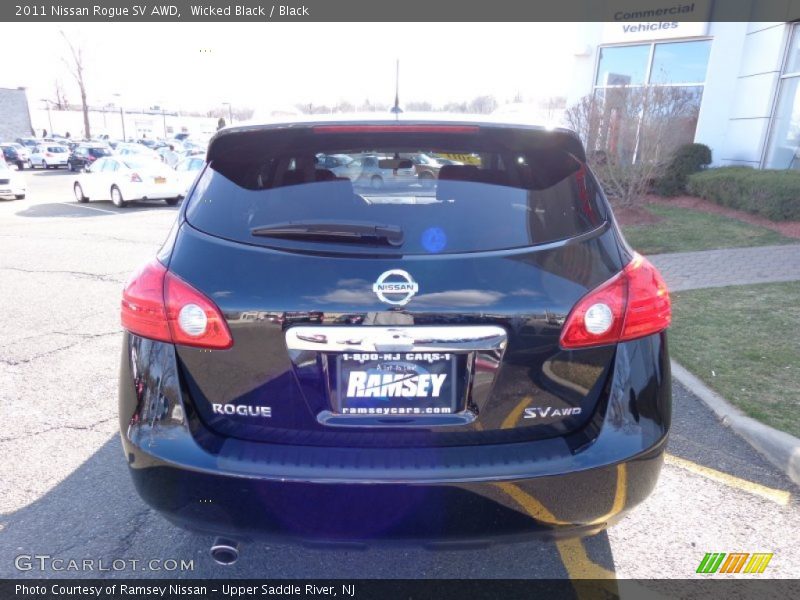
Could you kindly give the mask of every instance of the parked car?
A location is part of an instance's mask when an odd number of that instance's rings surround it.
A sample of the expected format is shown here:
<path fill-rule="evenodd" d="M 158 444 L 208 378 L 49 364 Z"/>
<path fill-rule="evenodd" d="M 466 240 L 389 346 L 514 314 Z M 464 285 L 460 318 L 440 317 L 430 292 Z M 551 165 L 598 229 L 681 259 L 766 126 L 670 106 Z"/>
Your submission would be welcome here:
<path fill-rule="evenodd" d="M 33 148 L 30 156 L 31 168 L 38 166 L 46 169 L 66 167 L 69 156 L 68 148 L 63 145 L 55 143 L 48 143 L 46 144 L 40 144 Z"/>
<path fill-rule="evenodd" d="M 221 537 L 211 551 L 218 563 L 236 560 L 238 540 L 289 536 L 333 542 L 498 542 L 542 535 L 592 535 L 618 520 L 653 491 L 662 465 L 671 419 L 671 376 L 666 331 L 671 319 L 669 293 L 658 271 L 626 244 L 577 134 L 563 129 L 434 119 L 405 121 L 402 114 L 383 119 L 280 123 L 229 127 L 217 134 L 209 147 L 206 167 L 158 255 L 133 275 L 122 292 L 119 415 L 125 460 L 141 498 L 175 524 Z M 476 165 L 443 165 L 435 188 L 423 188 L 410 176 L 393 188 L 360 194 L 353 183 L 317 166 L 320 154 L 372 157 L 377 161 L 409 153 L 464 152 L 477 155 Z M 268 315 L 318 314 L 317 322 L 293 322 Z"/>
<path fill-rule="evenodd" d="M 43 140 L 39 138 L 31 137 L 17 137 L 15 142 L 27 148 L 31 149 L 39 145 Z"/>
<path fill-rule="evenodd" d="M 28 149 L 23 145 L 16 143 L 6 143 L 0 145 L 3 157 L 6 163 L 17 166 L 18 170 L 24 170 L 26 167 L 31 168 L 30 154 Z"/>
<path fill-rule="evenodd" d="M 68 167 L 70 171 L 79 171 L 84 169 L 100 158 L 113 155 L 111 150 L 106 144 L 87 143 L 76 146 L 68 158 Z"/>
<path fill-rule="evenodd" d="M 1 156 L 0 158 L 0 197 L 12 197 L 15 199 L 24 199 L 26 195 L 26 181 L 24 175 L 18 171 L 11 168 L 9 166 Z"/>
<path fill-rule="evenodd" d="M 157 152 L 141 144 L 135 143 L 119 143 L 115 148 L 115 153 L 120 156 L 135 157 L 143 158 L 156 161 L 161 162 L 161 158 Z"/>
<path fill-rule="evenodd" d="M 389 156 L 367 155 L 355 156 L 351 161 L 332 171 L 338 176 L 345 177 L 351 180 L 355 186 L 360 187 L 367 186 L 375 190 L 379 190 L 386 186 L 395 187 L 404 185 L 416 181 L 416 172 L 412 161 L 408 159 L 394 158 Z"/>
<path fill-rule="evenodd" d="M 162 163 L 137 156 L 106 156 L 95 160 L 84 173 L 79 174 L 73 185 L 74 194 L 77 202 L 86 202 L 90 200 L 111 200 L 117 207 L 124 207 L 131 201 L 163 200 L 170 206 L 177 204 L 181 196 L 180 184 L 173 170 Z"/>
<path fill-rule="evenodd" d="M 415 172 L 421 184 L 428 186 L 432 186 L 438 177 L 439 172 L 444 163 L 424 153 L 412 155 L 411 160 L 414 164 Z"/>
<path fill-rule="evenodd" d="M 202 155 L 188 156 L 182 159 L 176 164 L 175 169 L 180 185 L 181 195 L 186 197 L 192 185 L 205 164 L 205 161 Z"/>

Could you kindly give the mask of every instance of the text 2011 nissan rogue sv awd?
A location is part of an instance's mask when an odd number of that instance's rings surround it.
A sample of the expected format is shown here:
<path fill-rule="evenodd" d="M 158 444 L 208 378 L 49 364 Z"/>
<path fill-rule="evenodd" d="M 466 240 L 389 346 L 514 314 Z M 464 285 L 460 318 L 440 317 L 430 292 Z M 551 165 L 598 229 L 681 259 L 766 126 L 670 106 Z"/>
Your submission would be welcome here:
<path fill-rule="evenodd" d="M 479 122 L 400 118 L 228 127 L 210 142 L 206 162 L 157 258 L 140 269 L 125 286 L 122 302 L 123 344 L 120 384 L 120 426 L 130 471 L 140 496 L 175 524 L 235 540 L 275 536 L 335 541 L 405 540 L 430 544 L 509 540 L 540 534 L 587 534 L 601 530 L 651 493 L 659 473 L 671 418 L 671 389 L 666 333 L 671 314 L 668 290 L 656 269 L 626 244 L 574 132 Z M 379 188 L 355 173 L 338 174 L 324 167 L 328 155 L 377 158 L 386 177 Z M 461 163 L 442 166 L 433 185 L 405 175 L 418 155 L 460 157 Z"/>

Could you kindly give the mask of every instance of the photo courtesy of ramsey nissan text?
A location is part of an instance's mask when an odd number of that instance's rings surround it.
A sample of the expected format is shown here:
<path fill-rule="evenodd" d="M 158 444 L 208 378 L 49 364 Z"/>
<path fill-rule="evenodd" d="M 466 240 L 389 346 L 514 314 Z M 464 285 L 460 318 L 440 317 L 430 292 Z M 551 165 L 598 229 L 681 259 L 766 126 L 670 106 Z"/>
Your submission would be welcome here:
<path fill-rule="evenodd" d="M 138 3 L 67 0 L 0 5 L 0 287 L 0 598 L 42 600 L 270 597 L 375 599 L 682 598 L 800 598 L 800 343 L 800 75 L 800 4 L 784 0 L 569 0 L 553 5 L 498 0 L 492 3 L 342 0 Z"/>

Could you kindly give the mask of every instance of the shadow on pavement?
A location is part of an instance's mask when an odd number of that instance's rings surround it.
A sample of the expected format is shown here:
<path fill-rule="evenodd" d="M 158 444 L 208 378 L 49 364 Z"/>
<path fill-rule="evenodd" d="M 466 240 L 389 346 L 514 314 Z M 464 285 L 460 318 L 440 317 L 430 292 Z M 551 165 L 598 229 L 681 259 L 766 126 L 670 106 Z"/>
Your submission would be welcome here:
<path fill-rule="evenodd" d="M 571 575 L 614 577 L 614 562 L 607 534 L 602 533 L 590 538 L 558 541 L 534 541 L 461 550 L 430 550 L 414 546 L 373 546 L 362 550 L 310 547 L 282 542 L 278 544 L 260 543 L 243 546 L 240 560 L 230 568 L 216 565 L 208 555 L 212 537 L 193 534 L 174 527 L 145 505 L 134 491 L 121 450 L 119 438 L 115 435 L 68 477 L 30 505 L 0 517 L 0 578 L 43 577 L 306 578 L 563 578 Z M 15 558 L 21 555 L 48 555 L 53 558 L 102 560 L 107 567 L 117 558 L 126 561 L 123 570 L 102 572 L 56 571 L 51 567 L 43 570 L 21 571 L 15 568 Z M 153 559 L 193 560 L 194 569 L 182 572 L 146 570 L 146 564 Z M 139 561 L 137 570 L 131 567 L 131 559 Z"/>
<path fill-rule="evenodd" d="M 177 210 L 180 204 L 176 206 L 168 206 L 162 202 L 130 202 L 126 208 L 118 208 L 109 201 L 99 201 L 91 203 L 79 204 L 75 202 L 67 203 L 52 203 L 34 204 L 16 213 L 17 216 L 28 217 L 64 217 L 77 218 L 110 216 L 148 211 Z"/>

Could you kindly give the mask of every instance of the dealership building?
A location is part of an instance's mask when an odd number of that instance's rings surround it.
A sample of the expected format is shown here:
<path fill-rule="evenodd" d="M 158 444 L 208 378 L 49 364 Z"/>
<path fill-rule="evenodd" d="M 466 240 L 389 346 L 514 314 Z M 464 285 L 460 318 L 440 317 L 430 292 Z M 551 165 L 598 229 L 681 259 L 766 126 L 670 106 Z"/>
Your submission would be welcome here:
<path fill-rule="evenodd" d="M 714 165 L 745 165 L 758 168 L 800 169 L 800 23 L 778 22 L 720 22 L 711 1 L 679 5 L 667 4 L 666 9 L 683 7 L 684 12 L 672 17 L 698 19 L 689 21 L 643 21 L 635 12 L 615 14 L 614 21 L 582 24 L 581 44 L 575 49 L 574 74 L 566 105 L 571 106 L 587 95 L 599 96 L 620 87 L 643 86 L 677 86 L 689 92 L 697 106 L 685 140 L 706 144 L 712 149 Z M 673 16 L 666 10 L 663 19 Z"/>

